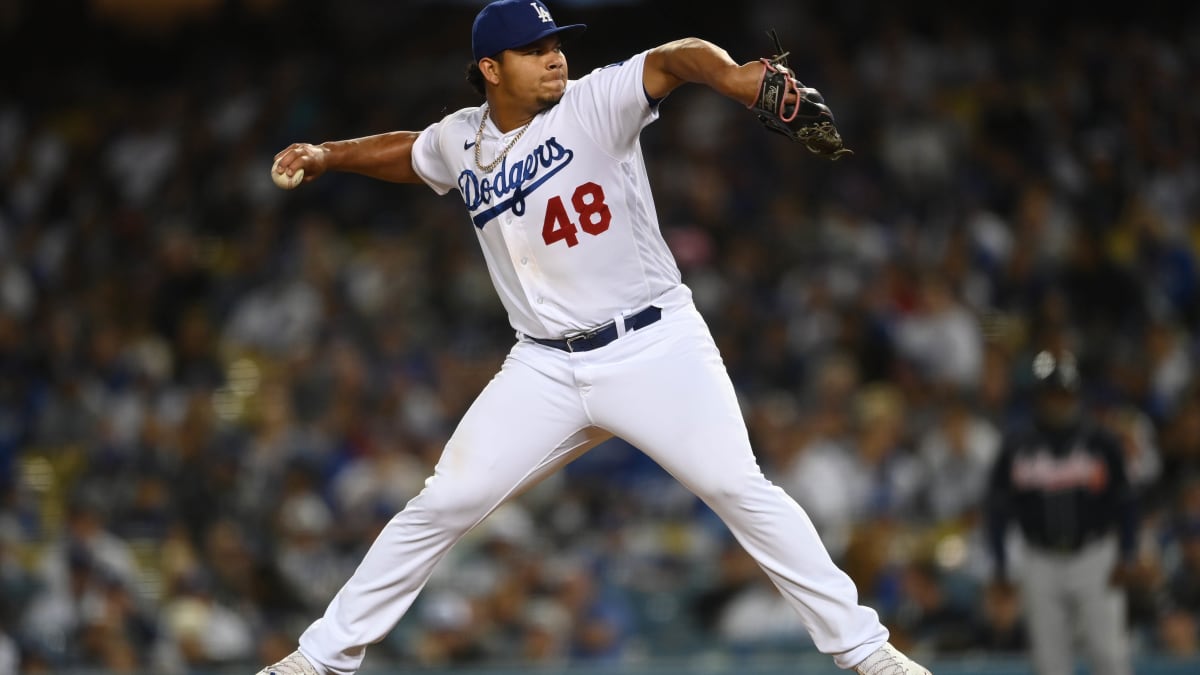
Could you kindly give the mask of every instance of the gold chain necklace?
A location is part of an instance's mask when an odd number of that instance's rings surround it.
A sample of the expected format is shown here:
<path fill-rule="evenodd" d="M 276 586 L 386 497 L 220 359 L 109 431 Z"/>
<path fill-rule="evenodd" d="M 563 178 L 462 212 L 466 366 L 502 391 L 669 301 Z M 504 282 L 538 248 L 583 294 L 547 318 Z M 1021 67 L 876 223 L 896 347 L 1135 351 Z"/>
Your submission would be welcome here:
<path fill-rule="evenodd" d="M 477 131 L 474 158 L 479 169 L 485 173 L 492 171 L 505 158 L 507 154 L 528 128 L 533 120 L 527 122 L 493 161 L 487 165 L 483 165 L 481 152 L 483 131 L 487 120 L 489 116 L 490 108 L 485 108 L 482 116 L 480 125 Z"/>

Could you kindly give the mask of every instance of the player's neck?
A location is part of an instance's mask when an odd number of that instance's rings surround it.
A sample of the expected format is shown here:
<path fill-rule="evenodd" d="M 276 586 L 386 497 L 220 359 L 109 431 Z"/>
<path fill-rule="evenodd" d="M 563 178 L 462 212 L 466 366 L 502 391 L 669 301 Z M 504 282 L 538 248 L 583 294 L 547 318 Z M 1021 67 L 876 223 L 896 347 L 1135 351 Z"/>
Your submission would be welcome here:
<path fill-rule="evenodd" d="M 498 100 L 494 97 L 489 97 L 487 102 L 488 116 L 496 127 L 501 133 L 507 133 L 528 124 L 536 115 L 538 111 L 523 110 L 519 107 L 509 104 L 502 100 Z"/>

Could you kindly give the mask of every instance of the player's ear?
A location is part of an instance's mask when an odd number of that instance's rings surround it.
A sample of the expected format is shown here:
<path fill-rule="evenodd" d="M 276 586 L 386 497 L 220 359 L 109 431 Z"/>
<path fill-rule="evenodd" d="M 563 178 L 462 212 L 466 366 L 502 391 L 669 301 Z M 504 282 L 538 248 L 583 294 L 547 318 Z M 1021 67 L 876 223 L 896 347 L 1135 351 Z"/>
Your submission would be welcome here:
<path fill-rule="evenodd" d="M 479 68 L 486 82 L 494 86 L 498 85 L 500 81 L 499 69 L 500 67 L 500 60 L 489 57 L 485 57 L 479 61 Z"/>

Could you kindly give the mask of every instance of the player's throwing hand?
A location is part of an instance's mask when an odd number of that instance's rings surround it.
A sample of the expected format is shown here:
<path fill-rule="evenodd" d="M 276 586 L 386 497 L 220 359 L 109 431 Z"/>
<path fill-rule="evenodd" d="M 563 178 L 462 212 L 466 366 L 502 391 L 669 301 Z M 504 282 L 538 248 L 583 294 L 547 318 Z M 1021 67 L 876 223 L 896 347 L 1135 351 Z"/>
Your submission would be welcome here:
<path fill-rule="evenodd" d="M 302 182 L 312 181 L 324 173 L 327 167 L 327 158 L 328 150 L 321 146 L 308 143 L 294 143 L 276 155 L 271 170 L 272 179 L 280 187 L 284 189 L 292 189 L 296 187 Z"/>

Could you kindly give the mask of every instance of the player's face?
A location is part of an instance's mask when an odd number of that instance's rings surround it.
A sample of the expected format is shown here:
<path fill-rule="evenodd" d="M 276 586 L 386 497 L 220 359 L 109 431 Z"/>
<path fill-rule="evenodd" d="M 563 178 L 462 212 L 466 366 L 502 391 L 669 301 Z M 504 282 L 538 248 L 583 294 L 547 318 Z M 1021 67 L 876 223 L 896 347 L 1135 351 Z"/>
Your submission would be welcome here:
<path fill-rule="evenodd" d="M 527 101 L 540 111 L 557 104 L 564 94 L 568 77 L 567 62 L 561 48 L 561 42 L 557 36 L 549 36 L 531 44 L 508 51 L 503 60 L 503 77 L 501 85 L 517 100 Z"/>
<path fill-rule="evenodd" d="M 1074 393 L 1061 389 L 1050 389 L 1040 393 L 1038 397 L 1038 414 L 1041 422 L 1051 428 L 1065 428 L 1070 426 L 1078 416 L 1080 406 L 1078 398 Z"/>

